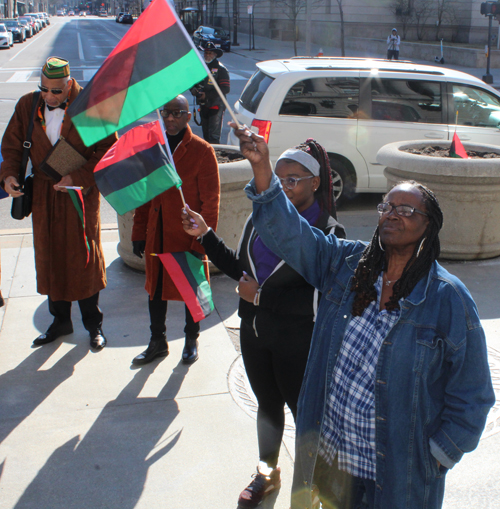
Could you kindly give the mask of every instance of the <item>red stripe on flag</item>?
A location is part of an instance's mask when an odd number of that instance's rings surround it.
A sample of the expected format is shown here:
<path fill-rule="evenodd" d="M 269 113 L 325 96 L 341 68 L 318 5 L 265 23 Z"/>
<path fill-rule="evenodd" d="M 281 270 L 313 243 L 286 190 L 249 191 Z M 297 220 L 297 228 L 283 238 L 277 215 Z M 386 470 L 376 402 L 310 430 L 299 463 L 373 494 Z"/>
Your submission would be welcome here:
<path fill-rule="evenodd" d="M 170 253 L 157 254 L 166 269 L 184 301 L 190 312 L 195 323 L 204 319 L 205 315 L 201 307 L 196 294 L 174 256 Z"/>
<path fill-rule="evenodd" d="M 164 145 L 164 141 L 159 121 L 156 121 L 138 126 L 130 130 L 117 140 L 95 167 L 94 173 L 104 169 L 109 166 L 131 157 L 140 152 L 148 149 L 159 143 Z"/>
<path fill-rule="evenodd" d="M 157 34 L 176 23 L 176 18 L 166 0 L 153 0 L 135 22 L 124 37 L 118 44 L 113 51 L 109 54 L 108 59 L 112 58 L 116 54 L 126 49 L 139 43 L 144 40 Z"/>

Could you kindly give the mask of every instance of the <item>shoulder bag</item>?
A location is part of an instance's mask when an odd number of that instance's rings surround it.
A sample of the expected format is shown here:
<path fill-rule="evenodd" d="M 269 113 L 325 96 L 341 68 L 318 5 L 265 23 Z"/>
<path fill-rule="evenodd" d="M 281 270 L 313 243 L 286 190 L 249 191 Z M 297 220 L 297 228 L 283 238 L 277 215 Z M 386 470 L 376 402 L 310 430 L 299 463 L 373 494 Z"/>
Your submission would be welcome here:
<path fill-rule="evenodd" d="M 31 174 L 27 177 L 25 177 L 27 165 L 30 153 L 32 132 L 34 124 L 34 119 L 36 111 L 36 106 L 41 92 L 35 92 L 33 95 L 33 101 L 30 121 L 27 132 L 26 139 L 23 144 L 23 151 L 18 180 L 20 189 L 24 194 L 19 197 L 13 198 L 11 211 L 11 215 L 14 219 L 21 220 L 30 215 L 32 210 L 33 184 L 33 174 Z"/>

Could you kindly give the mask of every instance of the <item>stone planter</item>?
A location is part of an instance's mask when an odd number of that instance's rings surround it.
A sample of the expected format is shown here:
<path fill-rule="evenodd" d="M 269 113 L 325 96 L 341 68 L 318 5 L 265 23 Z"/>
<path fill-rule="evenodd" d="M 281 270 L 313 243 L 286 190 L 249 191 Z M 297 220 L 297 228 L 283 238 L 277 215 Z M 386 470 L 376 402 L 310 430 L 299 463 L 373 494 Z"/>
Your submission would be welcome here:
<path fill-rule="evenodd" d="M 219 168 L 221 187 L 221 194 L 219 220 L 217 232 L 229 247 L 236 249 L 238 244 L 242 229 L 248 216 L 252 210 L 252 203 L 246 196 L 243 189 L 253 175 L 250 164 L 246 159 L 239 161 L 219 164 Z M 133 223 L 134 210 L 122 216 L 118 215 L 118 225 L 120 242 L 117 247 L 118 253 L 125 263 L 133 269 L 145 271 L 145 260 L 135 256 L 132 251 L 131 235 Z M 238 147 L 223 145 L 214 145 L 214 149 L 239 152 Z"/>
<path fill-rule="evenodd" d="M 384 173 L 387 178 L 389 187 L 401 180 L 415 180 L 427 186 L 436 194 L 444 214 L 444 223 L 440 234 L 441 248 L 441 257 L 447 259 L 468 260 L 492 258 L 500 255 L 500 159 L 476 159 L 442 158 L 412 154 L 401 150 L 407 148 L 421 148 L 437 145 L 448 148 L 452 141 L 404 141 L 389 144 L 382 147 L 377 154 L 377 162 L 386 165 Z M 500 153 L 500 146 L 480 144 L 463 144 L 466 150 Z"/>

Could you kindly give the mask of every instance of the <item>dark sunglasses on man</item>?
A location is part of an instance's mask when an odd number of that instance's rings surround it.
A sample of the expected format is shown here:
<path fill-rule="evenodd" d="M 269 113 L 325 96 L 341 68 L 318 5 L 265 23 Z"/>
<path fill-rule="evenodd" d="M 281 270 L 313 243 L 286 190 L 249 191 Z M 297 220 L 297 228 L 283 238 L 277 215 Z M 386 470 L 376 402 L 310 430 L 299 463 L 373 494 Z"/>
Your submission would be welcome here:
<path fill-rule="evenodd" d="M 168 118 L 172 114 L 173 118 L 178 119 L 183 115 L 188 113 L 188 111 L 186 110 L 170 110 L 165 109 L 161 110 L 161 116 L 165 118 Z"/>
<path fill-rule="evenodd" d="M 42 92 L 47 93 L 49 92 L 54 95 L 59 95 L 63 93 L 63 89 L 57 88 L 50 89 L 42 85 L 38 85 L 38 87 Z"/>

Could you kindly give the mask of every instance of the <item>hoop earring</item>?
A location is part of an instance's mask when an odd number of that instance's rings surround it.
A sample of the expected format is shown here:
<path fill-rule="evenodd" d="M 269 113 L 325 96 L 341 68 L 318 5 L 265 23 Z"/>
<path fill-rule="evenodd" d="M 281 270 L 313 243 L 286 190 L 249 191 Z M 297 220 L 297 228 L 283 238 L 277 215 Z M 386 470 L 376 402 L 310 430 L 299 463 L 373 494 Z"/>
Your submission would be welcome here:
<path fill-rule="evenodd" d="M 421 242 L 418 249 L 416 256 L 417 259 L 420 254 L 423 248 L 425 240 L 427 239 L 425 237 Z"/>
<path fill-rule="evenodd" d="M 379 246 L 382 252 L 385 252 L 385 250 L 382 245 L 381 238 L 380 240 L 380 236 L 379 234 L 378 239 Z"/>

